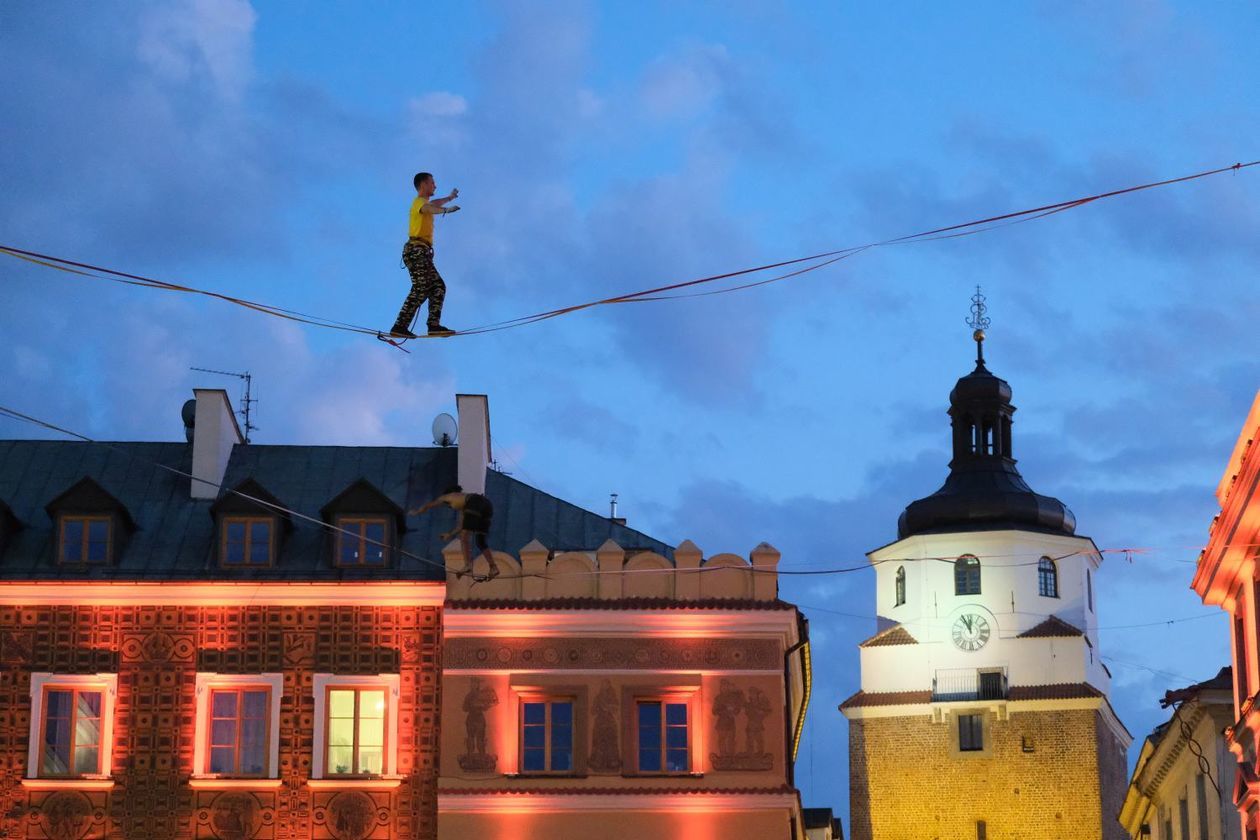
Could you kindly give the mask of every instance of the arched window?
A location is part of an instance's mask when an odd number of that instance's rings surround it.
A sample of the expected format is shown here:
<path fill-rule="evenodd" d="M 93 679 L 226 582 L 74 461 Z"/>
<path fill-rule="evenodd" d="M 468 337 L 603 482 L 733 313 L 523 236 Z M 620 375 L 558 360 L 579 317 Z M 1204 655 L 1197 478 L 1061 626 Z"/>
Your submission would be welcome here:
<path fill-rule="evenodd" d="M 1038 568 L 1039 594 L 1044 597 L 1059 598 L 1057 571 L 1056 563 L 1048 557 L 1043 557 L 1039 560 Z"/>
<path fill-rule="evenodd" d="M 975 556 L 965 556 L 959 558 L 955 563 L 955 583 L 956 595 L 976 595 L 981 593 L 981 572 L 980 561 Z"/>
<path fill-rule="evenodd" d="M 894 606 L 899 606 L 905 604 L 906 600 L 906 576 L 904 566 L 897 568 L 895 579 L 895 602 Z"/>

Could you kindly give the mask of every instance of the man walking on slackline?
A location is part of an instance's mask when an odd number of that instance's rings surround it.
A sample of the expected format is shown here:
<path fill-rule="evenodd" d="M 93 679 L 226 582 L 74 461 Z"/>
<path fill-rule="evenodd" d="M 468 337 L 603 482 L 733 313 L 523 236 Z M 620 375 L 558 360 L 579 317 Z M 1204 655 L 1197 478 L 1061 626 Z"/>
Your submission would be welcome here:
<path fill-rule="evenodd" d="M 390 332 L 390 337 L 407 339 L 418 337 L 409 328 L 422 302 L 428 300 L 427 333 L 431 336 L 450 336 L 454 332 L 441 324 L 440 320 L 445 293 L 445 285 L 433 262 L 433 221 L 435 215 L 457 212 L 460 208 L 449 203 L 458 196 L 458 189 L 453 189 L 447 197 L 432 199 L 437 187 L 432 173 L 422 172 L 415 175 L 413 181 L 417 194 L 409 213 L 409 237 L 403 249 L 402 260 L 411 277 L 412 286 L 401 308 L 395 324 Z"/>

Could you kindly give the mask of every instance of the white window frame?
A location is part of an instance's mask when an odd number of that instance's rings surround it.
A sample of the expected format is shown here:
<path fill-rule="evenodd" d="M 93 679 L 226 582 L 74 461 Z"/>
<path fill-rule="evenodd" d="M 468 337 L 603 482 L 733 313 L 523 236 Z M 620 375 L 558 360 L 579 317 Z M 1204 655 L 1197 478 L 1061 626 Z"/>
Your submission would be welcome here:
<path fill-rule="evenodd" d="M 41 777 L 51 781 L 63 782 L 72 787 L 77 780 L 99 780 L 111 778 L 114 725 L 114 712 L 117 693 L 118 674 L 104 673 L 85 675 L 70 675 L 47 672 L 32 672 L 31 677 L 31 695 L 32 701 L 27 766 L 27 779 L 37 779 L 40 765 L 44 723 L 44 699 L 47 689 L 101 690 L 103 694 L 101 715 L 100 752 L 100 773 L 72 776 Z"/>
<path fill-rule="evenodd" d="M 260 778 L 279 779 L 279 764 L 280 710 L 283 687 L 283 675 L 279 673 L 247 674 L 221 674 L 210 672 L 198 672 L 195 679 L 196 716 L 193 775 L 193 779 L 213 779 L 258 778 L 209 773 L 208 741 L 210 722 L 209 698 L 213 689 L 242 689 L 252 687 L 267 687 L 269 691 L 269 729 L 266 775 Z"/>
<path fill-rule="evenodd" d="M 383 778 L 397 776 L 398 735 L 398 703 L 401 682 L 399 674 L 347 675 L 317 674 L 313 677 L 315 715 L 311 780 L 342 779 L 339 775 L 328 776 L 325 772 L 325 762 L 328 749 L 327 739 L 327 695 L 330 688 L 345 687 L 356 688 L 380 686 L 385 689 L 386 703 L 385 715 L 386 737 Z M 363 778 L 354 776 L 343 779 L 348 782 Z"/>

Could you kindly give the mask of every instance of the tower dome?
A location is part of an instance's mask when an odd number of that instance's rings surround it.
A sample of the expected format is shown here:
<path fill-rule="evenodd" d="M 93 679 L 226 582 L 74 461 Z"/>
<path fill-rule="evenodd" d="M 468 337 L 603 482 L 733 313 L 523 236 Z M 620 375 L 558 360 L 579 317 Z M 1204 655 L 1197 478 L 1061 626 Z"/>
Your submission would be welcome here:
<path fill-rule="evenodd" d="M 1009 384 L 986 369 L 983 354 L 984 331 L 978 327 L 973 335 L 977 344 L 976 368 L 958 380 L 950 395 L 953 455 L 948 478 L 938 491 L 907 506 L 898 521 L 899 539 L 918 534 L 1011 528 L 1074 535 L 1076 522 L 1073 514 L 1060 500 L 1035 493 L 1020 475 L 1012 454 L 1012 392 Z"/>

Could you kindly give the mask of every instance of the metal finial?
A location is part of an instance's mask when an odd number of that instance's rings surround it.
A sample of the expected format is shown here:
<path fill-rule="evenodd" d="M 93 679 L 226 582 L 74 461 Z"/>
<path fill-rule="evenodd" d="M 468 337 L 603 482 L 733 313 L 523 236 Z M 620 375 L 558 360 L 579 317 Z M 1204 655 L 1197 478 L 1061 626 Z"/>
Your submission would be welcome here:
<path fill-rule="evenodd" d="M 973 295 L 970 309 L 971 315 L 966 322 L 973 330 L 973 338 L 977 344 L 977 364 L 983 364 L 983 342 L 985 338 L 985 331 L 992 321 L 987 316 L 986 298 L 981 291 L 981 287 L 977 284 L 975 296 Z"/>

